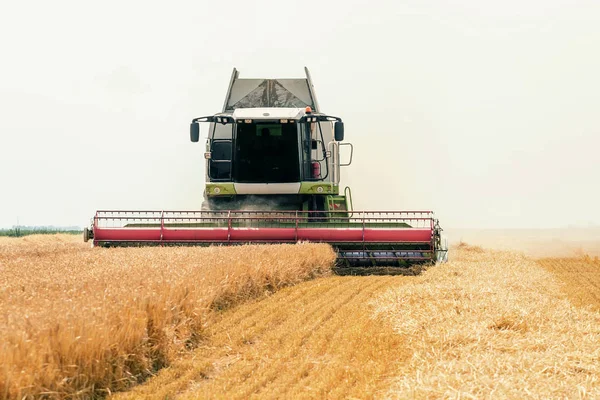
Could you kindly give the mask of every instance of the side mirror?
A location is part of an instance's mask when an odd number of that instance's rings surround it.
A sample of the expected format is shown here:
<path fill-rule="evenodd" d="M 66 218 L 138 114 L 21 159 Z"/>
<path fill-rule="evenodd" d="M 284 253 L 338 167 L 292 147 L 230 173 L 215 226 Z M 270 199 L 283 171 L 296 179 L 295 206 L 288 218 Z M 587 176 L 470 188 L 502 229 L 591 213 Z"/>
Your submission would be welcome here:
<path fill-rule="evenodd" d="M 190 124 L 190 138 L 192 142 L 198 142 L 199 140 L 200 129 L 198 123 L 195 122 Z"/>
<path fill-rule="evenodd" d="M 339 121 L 338 120 L 335 124 L 334 131 L 334 137 L 336 141 L 343 141 L 344 139 L 344 126 L 343 122 Z"/>

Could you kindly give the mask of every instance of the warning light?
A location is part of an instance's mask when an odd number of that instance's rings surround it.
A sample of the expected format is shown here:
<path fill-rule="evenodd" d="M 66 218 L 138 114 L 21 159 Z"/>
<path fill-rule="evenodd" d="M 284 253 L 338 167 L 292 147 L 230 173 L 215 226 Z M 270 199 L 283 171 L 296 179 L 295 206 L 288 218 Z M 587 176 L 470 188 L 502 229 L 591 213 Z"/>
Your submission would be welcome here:
<path fill-rule="evenodd" d="M 305 111 L 307 114 L 312 113 L 312 110 L 310 106 L 306 106 Z"/>

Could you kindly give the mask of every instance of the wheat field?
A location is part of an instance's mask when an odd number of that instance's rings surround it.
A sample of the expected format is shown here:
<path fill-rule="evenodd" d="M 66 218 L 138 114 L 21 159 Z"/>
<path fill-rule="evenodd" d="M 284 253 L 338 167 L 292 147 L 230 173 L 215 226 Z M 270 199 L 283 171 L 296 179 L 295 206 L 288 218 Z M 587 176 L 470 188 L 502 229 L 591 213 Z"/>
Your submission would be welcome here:
<path fill-rule="evenodd" d="M 569 284 L 521 253 L 488 250 L 463 244 L 455 250 L 451 262 L 438 268 L 429 269 L 413 283 L 390 290 L 374 301 L 377 311 L 392 323 L 396 332 L 412 350 L 412 357 L 397 372 L 397 377 L 386 396 L 392 398 L 432 399 L 437 398 L 544 398 L 600 398 L 600 314 L 589 307 L 576 307 L 569 300 L 578 281 Z M 587 271 L 595 271 L 595 284 L 598 285 L 597 260 L 567 259 L 542 262 L 553 264 L 553 268 L 565 271 L 572 269 L 571 275 L 579 275 L 583 263 Z"/>
<path fill-rule="evenodd" d="M 450 262 L 425 269 L 420 276 L 335 276 L 329 271 L 335 256 L 329 246 L 313 244 L 201 248 L 92 249 L 67 235 L 0 240 L 0 398 L 98 398 L 108 396 L 127 399 L 204 398 L 424 398 L 600 398 L 600 260 L 589 256 L 536 259 L 519 252 L 490 250 L 464 244 L 452 248 Z"/>
<path fill-rule="evenodd" d="M 22 398 L 43 396 L 49 398 L 86 398 L 106 395 L 138 383 L 200 343 L 211 320 L 222 311 L 249 299 L 263 296 L 295 283 L 329 274 L 335 255 L 329 246 L 313 244 L 195 248 L 162 248 L 92 249 L 80 242 L 80 238 L 67 235 L 51 236 L 30 236 L 18 239 L 0 238 L 0 380 L 0 398 Z"/>
<path fill-rule="evenodd" d="M 267 299 L 244 305 L 228 313 L 211 329 L 203 346 L 128 393 L 118 395 L 117 399 L 278 398 L 409 398 L 422 399 L 505 398 L 512 399 L 535 398 L 598 398 L 600 394 L 600 315 L 587 306 L 573 305 L 570 290 L 581 285 L 575 280 L 569 284 L 534 260 L 516 252 L 493 251 L 463 244 L 453 249 L 451 262 L 428 269 L 420 276 L 394 276 L 326 277 L 285 289 Z M 577 277 L 584 269 L 598 277 L 597 259 L 583 258 L 552 259 L 556 267 Z"/>

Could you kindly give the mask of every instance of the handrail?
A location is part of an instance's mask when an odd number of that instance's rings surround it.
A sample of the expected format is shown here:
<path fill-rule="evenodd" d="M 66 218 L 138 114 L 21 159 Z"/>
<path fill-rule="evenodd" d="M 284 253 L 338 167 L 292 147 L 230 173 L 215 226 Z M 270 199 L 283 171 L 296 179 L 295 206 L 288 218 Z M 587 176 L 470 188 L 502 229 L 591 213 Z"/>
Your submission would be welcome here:
<path fill-rule="evenodd" d="M 351 165 L 353 157 L 353 144 L 348 142 L 343 142 L 345 143 L 338 143 L 338 152 L 339 150 L 339 146 L 350 146 L 351 151 L 350 154 L 350 158 L 348 162 L 349 163 L 341 163 L 340 161 L 339 165 L 340 167 L 344 166 L 348 166 Z"/>
<path fill-rule="evenodd" d="M 92 224 L 93 229 L 111 228 L 132 230 L 139 229 L 158 229 L 160 237 L 166 237 L 169 231 L 180 229 L 213 229 L 226 228 L 231 241 L 232 231 L 254 227 L 261 228 L 294 228 L 296 238 L 300 236 L 299 230 L 309 228 L 313 229 L 324 228 L 359 229 L 363 231 L 367 229 L 424 229 L 435 230 L 436 219 L 433 213 L 428 211 L 350 211 L 329 211 L 326 216 L 320 215 L 315 211 L 300 211 L 296 210 L 282 211 L 239 211 L 235 210 L 213 211 L 184 211 L 176 212 L 163 210 L 154 212 L 97 211 L 93 219 Z"/>
<path fill-rule="evenodd" d="M 170 214 L 184 213 L 191 214 L 197 214 L 201 213 L 208 214 L 227 214 L 228 212 L 235 213 L 258 213 L 263 214 L 276 213 L 281 214 L 285 213 L 290 214 L 294 214 L 296 210 L 221 210 L 223 211 L 215 210 L 163 210 L 165 211 L 157 210 L 99 210 L 95 213 L 116 213 L 120 214 L 125 213 L 143 213 L 147 214 L 152 213 L 159 215 L 163 212 Z M 356 212 L 362 212 L 374 214 L 434 214 L 434 212 L 430 210 L 356 210 Z M 317 213 L 322 211 L 302 211 L 305 213 Z M 346 211 L 332 211 L 331 212 L 343 213 Z"/>
<path fill-rule="evenodd" d="M 346 201 L 347 204 L 346 205 L 347 211 L 352 212 L 353 210 L 352 196 L 350 187 L 346 186 L 344 190 L 344 194 L 347 200 Z M 350 207 L 348 207 L 348 200 L 349 202 Z"/>

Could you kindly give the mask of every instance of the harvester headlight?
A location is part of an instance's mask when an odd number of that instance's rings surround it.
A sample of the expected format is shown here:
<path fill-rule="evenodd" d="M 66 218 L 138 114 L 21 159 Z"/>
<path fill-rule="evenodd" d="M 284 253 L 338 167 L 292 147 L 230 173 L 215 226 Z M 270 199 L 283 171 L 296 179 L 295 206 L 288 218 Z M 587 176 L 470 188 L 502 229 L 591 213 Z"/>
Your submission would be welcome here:
<path fill-rule="evenodd" d="M 218 123 L 221 123 L 221 117 L 217 117 L 216 119 Z"/>
<path fill-rule="evenodd" d="M 252 123 L 252 120 L 250 119 L 245 119 L 244 122 L 250 124 L 248 123 Z"/>
<path fill-rule="evenodd" d="M 221 191 L 222 190 L 218 187 L 215 187 L 213 190 L 213 191 L 215 194 L 219 194 Z"/>
<path fill-rule="evenodd" d="M 318 186 L 316 190 L 317 190 L 318 193 L 322 193 L 323 192 L 323 188 L 322 186 Z"/>
<path fill-rule="evenodd" d="M 282 119 L 281 118 L 280 123 L 286 123 L 289 121 L 286 119 Z"/>

